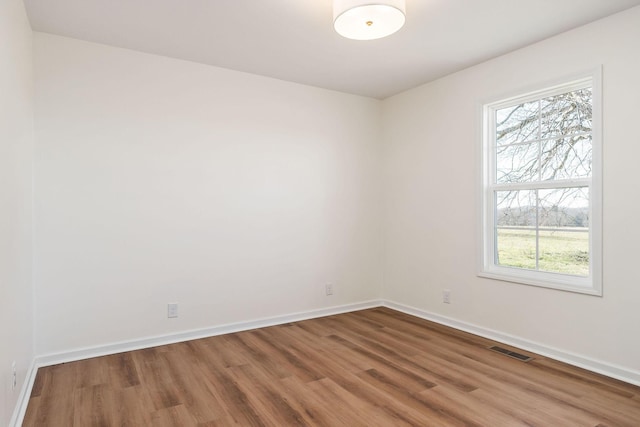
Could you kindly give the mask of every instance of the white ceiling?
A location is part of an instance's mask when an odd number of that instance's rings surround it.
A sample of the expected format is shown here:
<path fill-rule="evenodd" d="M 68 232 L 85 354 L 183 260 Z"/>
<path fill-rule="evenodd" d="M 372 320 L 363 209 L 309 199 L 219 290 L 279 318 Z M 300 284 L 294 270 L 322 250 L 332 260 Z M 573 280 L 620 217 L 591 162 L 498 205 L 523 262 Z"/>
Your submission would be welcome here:
<path fill-rule="evenodd" d="M 384 98 L 445 75 L 581 25 L 640 4 L 640 0 L 406 0 L 407 19 L 404 28 L 388 38 L 370 41 L 354 41 L 343 38 L 334 32 L 332 25 L 332 0 L 24 0 L 33 30 L 203 63 L 309 85 L 377 98 Z"/>

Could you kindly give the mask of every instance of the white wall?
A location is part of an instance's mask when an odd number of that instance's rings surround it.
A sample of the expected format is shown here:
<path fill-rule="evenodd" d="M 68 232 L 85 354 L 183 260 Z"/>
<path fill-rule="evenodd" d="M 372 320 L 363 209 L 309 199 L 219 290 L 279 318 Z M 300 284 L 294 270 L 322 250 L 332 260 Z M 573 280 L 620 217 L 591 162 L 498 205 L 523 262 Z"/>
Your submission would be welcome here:
<path fill-rule="evenodd" d="M 379 185 L 380 101 L 275 80 L 198 64 L 37 33 L 35 37 L 36 143 L 36 350 L 39 355 L 363 301 L 379 297 L 381 281 L 381 217 Z M 179 319 L 166 319 L 167 303 L 179 302 Z M 325 297 L 324 282 L 334 282 L 334 296 Z"/>
<path fill-rule="evenodd" d="M 636 173 L 640 156 L 640 141 L 637 124 L 640 113 L 640 6 L 471 68 L 385 100 L 383 107 L 385 176 L 385 265 L 384 298 L 444 316 L 640 372 L 640 342 L 637 329 L 640 322 L 640 270 L 638 266 L 640 231 L 637 220 L 640 209 Z M 478 107 L 482 101 L 599 66 L 603 64 L 604 133 L 604 294 L 602 298 L 478 278 L 475 273 L 478 256 L 479 126 Z M 452 303 L 448 305 L 441 302 L 444 287 L 452 290 Z"/>
<path fill-rule="evenodd" d="M 0 380 L 0 425 L 8 425 L 25 379 L 25 375 L 33 360 L 33 305 L 31 265 L 32 237 L 32 167 L 33 145 L 32 48 L 32 34 L 22 1 L 18 0 L 0 1 Z M 11 364 L 16 361 L 18 383 L 15 389 L 11 390 L 12 375 Z"/>

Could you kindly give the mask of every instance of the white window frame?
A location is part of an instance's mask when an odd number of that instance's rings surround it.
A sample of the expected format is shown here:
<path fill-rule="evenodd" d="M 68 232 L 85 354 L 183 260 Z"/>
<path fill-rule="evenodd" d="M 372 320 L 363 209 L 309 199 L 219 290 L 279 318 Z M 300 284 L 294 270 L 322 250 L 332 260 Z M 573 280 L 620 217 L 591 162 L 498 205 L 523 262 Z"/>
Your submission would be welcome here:
<path fill-rule="evenodd" d="M 550 84 L 541 85 L 484 103 L 481 107 L 482 127 L 481 191 L 480 258 L 478 276 L 498 280 L 599 296 L 602 296 L 602 77 L 601 66 L 589 72 L 575 75 Z M 586 277 L 557 273 L 523 269 L 498 265 L 496 261 L 495 232 L 495 191 L 501 189 L 501 184 L 496 184 L 495 125 L 495 111 L 501 108 L 582 88 L 592 87 L 593 102 L 592 111 L 592 178 L 584 178 L 535 183 L 536 189 L 583 186 L 589 187 L 589 246 L 590 274 Z M 531 185 L 523 182 L 522 189 L 531 189 Z M 514 189 L 520 184 L 510 184 L 510 189 Z"/>

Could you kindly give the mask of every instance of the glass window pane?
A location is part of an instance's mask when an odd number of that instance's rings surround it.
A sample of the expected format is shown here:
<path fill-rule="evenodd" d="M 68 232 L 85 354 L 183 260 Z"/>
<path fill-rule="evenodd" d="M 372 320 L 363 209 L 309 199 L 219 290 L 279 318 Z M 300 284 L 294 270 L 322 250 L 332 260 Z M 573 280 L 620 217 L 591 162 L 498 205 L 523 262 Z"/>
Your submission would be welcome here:
<path fill-rule="evenodd" d="M 497 264 L 503 266 L 520 268 L 534 270 L 536 269 L 536 234 L 535 230 L 519 229 L 507 229 L 499 228 L 497 231 L 496 241 L 497 253 Z"/>
<path fill-rule="evenodd" d="M 592 92 L 591 87 L 579 90 L 570 92 L 546 98 L 541 100 L 541 138 L 553 138 L 565 135 L 571 135 L 591 132 L 592 128 Z"/>
<path fill-rule="evenodd" d="M 537 224 L 536 213 L 536 192 L 532 190 L 516 190 L 512 191 L 496 191 L 496 223 L 497 227 L 504 226 L 533 227 Z"/>
<path fill-rule="evenodd" d="M 530 143 L 528 144 L 522 144 L 501 146 L 497 148 L 496 155 L 496 183 L 502 183 L 529 182 L 539 180 L 538 153 L 539 143 Z"/>
<path fill-rule="evenodd" d="M 567 188 L 543 190 L 538 190 L 539 200 L 539 226 L 543 228 L 545 227 L 560 228 L 589 228 L 589 191 L 587 187 L 580 187 L 578 188 Z"/>
<path fill-rule="evenodd" d="M 504 266 L 531 269 L 536 269 L 536 192 L 532 190 L 521 190 L 517 191 L 499 191 L 495 192 L 496 202 L 496 223 L 497 227 L 496 238 L 496 255 L 498 264 Z"/>
<path fill-rule="evenodd" d="M 496 143 L 499 145 L 530 141 L 538 138 L 539 120 L 539 101 L 534 101 L 514 106 L 496 110 Z"/>
<path fill-rule="evenodd" d="M 496 201 L 496 223 L 497 227 L 504 226 L 535 227 L 537 222 L 536 215 L 536 192 L 532 190 L 516 190 L 512 191 L 498 191 L 495 193 Z"/>
<path fill-rule="evenodd" d="M 561 231 L 550 231 L 540 230 L 539 235 L 539 269 L 543 271 L 581 276 L 589 276 L 589 232 Z"/>
<path fill-rule="evenodd" d="M 591 177 L 592 172 L 592 139 L 591 135 L 582 135 L 553 140 L 545 142 L 542 147 L 541 160 L 541 166 L 542 180 L 550 180 Z"/>

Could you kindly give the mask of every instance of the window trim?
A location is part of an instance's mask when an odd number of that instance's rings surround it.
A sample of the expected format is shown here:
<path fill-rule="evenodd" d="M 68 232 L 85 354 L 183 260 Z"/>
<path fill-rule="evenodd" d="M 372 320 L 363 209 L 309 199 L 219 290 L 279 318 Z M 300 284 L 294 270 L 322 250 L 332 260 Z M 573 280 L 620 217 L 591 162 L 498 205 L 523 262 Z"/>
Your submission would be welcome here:
<path fill-rule="evenodd" d="M 598 296 L 602 296 L 602 101 L 602 67 L 598 67 L 587 72 L 578 73 L 553 82 L 511 92 L 510 94 L 480 103 L 480 174 L 479 203 L 480 207 L 478 276 L 491 279 Z M 549 187 L 557 188 L 558 183 L 564 186 L 589 186 L 589 235 L 590 275 L 586 277 L 500 266 L 495 263 L 494 216 L 494 202 L 491 194 L 499 184 L 493 184 L 495 160 L 491 157 L 495 148 L 491 146 L 492 136 L 495 132 L 495 122 L 490 119 L 490 114 L 497 109 L 533 99 L 537 99 L 585 87 L 585 83 L 591 83 L 593 100 L 592 113 L 592 178 L 584 178 L 550 181 Z M 536 184 L 536 188 L 544 187 L 544 184 Z M 527 187 L 528 183 L 523 183 L 522 187 Z M 512 183 L 509 188 L 515 188 Z"/>

